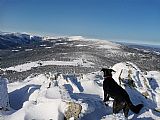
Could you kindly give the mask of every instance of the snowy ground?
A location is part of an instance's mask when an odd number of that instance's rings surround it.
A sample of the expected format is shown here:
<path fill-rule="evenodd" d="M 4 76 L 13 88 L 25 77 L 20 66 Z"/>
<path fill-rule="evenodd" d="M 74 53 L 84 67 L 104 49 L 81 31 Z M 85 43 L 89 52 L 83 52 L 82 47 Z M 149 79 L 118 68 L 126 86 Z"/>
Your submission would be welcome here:
<path fill-rule="evenodd" d="M 41 66 L 55 65 L 59 66 L 58 65 L 66 66 L 64 65 L 68 66 L 66 65 L 71 66 L 78 66 L 87 67 L 91 67 L 91 65 L 95 64 L 93 63 L 88 61 L 84 61 L 86 62 L 84 63 L 83 59 L 76 59 L 78 60 L 68 61 L 54 61 L 56 60 L 48 61 L 39 61 L 31 62 L 19 65 L 16 66 L 3 69 L 2 69 L 3 71 L 10 70 L 20 72 L 31 70 L 33 68 L 35 68 Z"/>
<path fill-rule="evenodd" d="M 10 111 L 1 111 L 1 115 L 0 119 L 9 120 L 29 120 L 33 119 L 38 120 L 47 120 L 51 119 L 56 120 L 64 120 L 64 115 L 67 109 L 69 102 L 73 102 L 81 105 L 82 109 L 78 119 L 85 120 L 124 120 L 125 118 L 122 112 L 116 115 L 112 114 L 112 99 L 107 103 L 109 105 L 107 106 L 102 102 L 103 98 L 103 93 L 102 86 L 103 78 L 102 75 L 104 74 L 98 71 L 93 73 L 74 75 L 76 74 L 69 74 L 49 73 L 32 76 L 28 76 L 23 82 L 8 83 L 8 88 L 10 103 Z M 144 107 L 137 116 L 130 111 L 128 119 L 137 120 L 137 119 L 146 120 L 156 120 L 160 119 L 160 113 L 158 112 L 160 108 L 160 88 L 159 90 L 160 82 L 160 72 L 156 71 L 150 71 L 143 73 L 135 64 L 128 62 L 124 63 L 120 63 L 116 64 L 112 67 L 116 72 L 112 75 L 119 85 L 119 78 L 123 79 L 121 85 L 129 94 L 131 99 L 134 104 L 143 103 Z M 127 85 L 127 80 L 133 80 L 135 87 Z"/>

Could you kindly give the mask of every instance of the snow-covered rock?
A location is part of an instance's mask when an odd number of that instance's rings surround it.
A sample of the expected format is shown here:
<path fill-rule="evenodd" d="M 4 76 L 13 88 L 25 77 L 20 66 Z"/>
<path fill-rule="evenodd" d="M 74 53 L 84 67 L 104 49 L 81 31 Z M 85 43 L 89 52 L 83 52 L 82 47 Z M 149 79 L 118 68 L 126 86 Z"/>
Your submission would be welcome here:
<path fill-rule="evenodd" d="M 0 78 L 0 110 L 4 111 L 8 111 L 10 108 L 9 99 L 8 94 L 7 83 L 7 79 L 5 79 L 1 77 Z"/>

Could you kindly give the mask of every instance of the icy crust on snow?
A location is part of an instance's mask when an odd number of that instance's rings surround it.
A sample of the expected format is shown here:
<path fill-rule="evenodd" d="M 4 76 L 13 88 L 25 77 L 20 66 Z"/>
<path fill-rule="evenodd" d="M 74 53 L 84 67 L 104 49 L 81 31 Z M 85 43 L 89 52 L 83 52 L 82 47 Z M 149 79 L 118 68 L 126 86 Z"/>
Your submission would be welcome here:
<path fill-rule="evenodd" d="M 112 114 L 112 103 L 113 105 L 112 99 L 105 103 L 109 105 L 107 107 L 103 102 L 103 88 L 102 90 L 103 82 L 103 73 L 99 71 L 93 73 L 74 75 L 76 74 L 67 74 L 63 75 L 59 73 L 49 73 L 32 76 L 32 75 L 27 78 L 22 82 L 9 83 L 8 86 L 9 97 L 10 101 L 10 105 L 14 110 L 7 111 L 2 113 L 2 118 L 6 120 L 29 120 L 33 119 L 40 120 L 40 119 L 47 120 L 51 119 L 56 120 L 63 120 L 68 106 L 71 101 L 80 105 L 81 105 L 82 109 L 79 118 L 82 120 L 101 120 L 99 119 L 106 120 L 125 120 L 125 118 L 122 111 L 116 115 Z M 129 62 L 120 63 L 116 64 L 111 68 L 117 72 L 113 73 L 113 77 L 117 83 L 123 87 L 128 93 L 130 97 L 132 102 L 136 105 L 140 103 L 144 103 L 144 108 L 140 111 L 141 112 L 137 115 L 130 111 L 128 119 L 136 120 L 139 119 L 153 119 L 157 120 L 160 119 L 159 107 L 160 103 L 160 94 L 159 90 L 160 80 L 160 72 L 156 71 L 143 72 L 134 64 Z M 136 86 L 131 86 L 123 81 L 119 82 L 119 79 L 124 80 L 133 80 L 135 85 Z M 74 119 L 74 117 L 71 118 Z"/>

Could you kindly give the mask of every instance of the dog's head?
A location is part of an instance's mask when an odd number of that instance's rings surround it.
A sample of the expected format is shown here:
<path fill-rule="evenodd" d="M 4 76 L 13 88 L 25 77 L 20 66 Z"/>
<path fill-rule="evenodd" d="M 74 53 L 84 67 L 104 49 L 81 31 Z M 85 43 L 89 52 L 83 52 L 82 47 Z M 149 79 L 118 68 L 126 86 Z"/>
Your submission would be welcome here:
<path fill-rule="evenodd" d="M 112 76 L 112 72 L 116 72 L 112 69 L 103 68 L 100 70 L 104 72 L 104 77 L 111 76 Z"/>

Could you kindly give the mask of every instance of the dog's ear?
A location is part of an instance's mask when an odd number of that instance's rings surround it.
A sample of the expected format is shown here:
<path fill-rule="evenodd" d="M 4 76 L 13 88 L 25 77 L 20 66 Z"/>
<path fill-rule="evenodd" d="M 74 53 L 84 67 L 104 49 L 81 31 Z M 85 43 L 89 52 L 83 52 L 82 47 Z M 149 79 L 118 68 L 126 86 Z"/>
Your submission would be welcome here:
<path fill-rule="evenodd" d="M 106 68 L 102 68 L 101 71 L 104 71 L 105 69 Z"/>
<path fill-rule="evenodd" d="M 117 72 L 115 70 L 111 69 L 111 72 Z"/>

